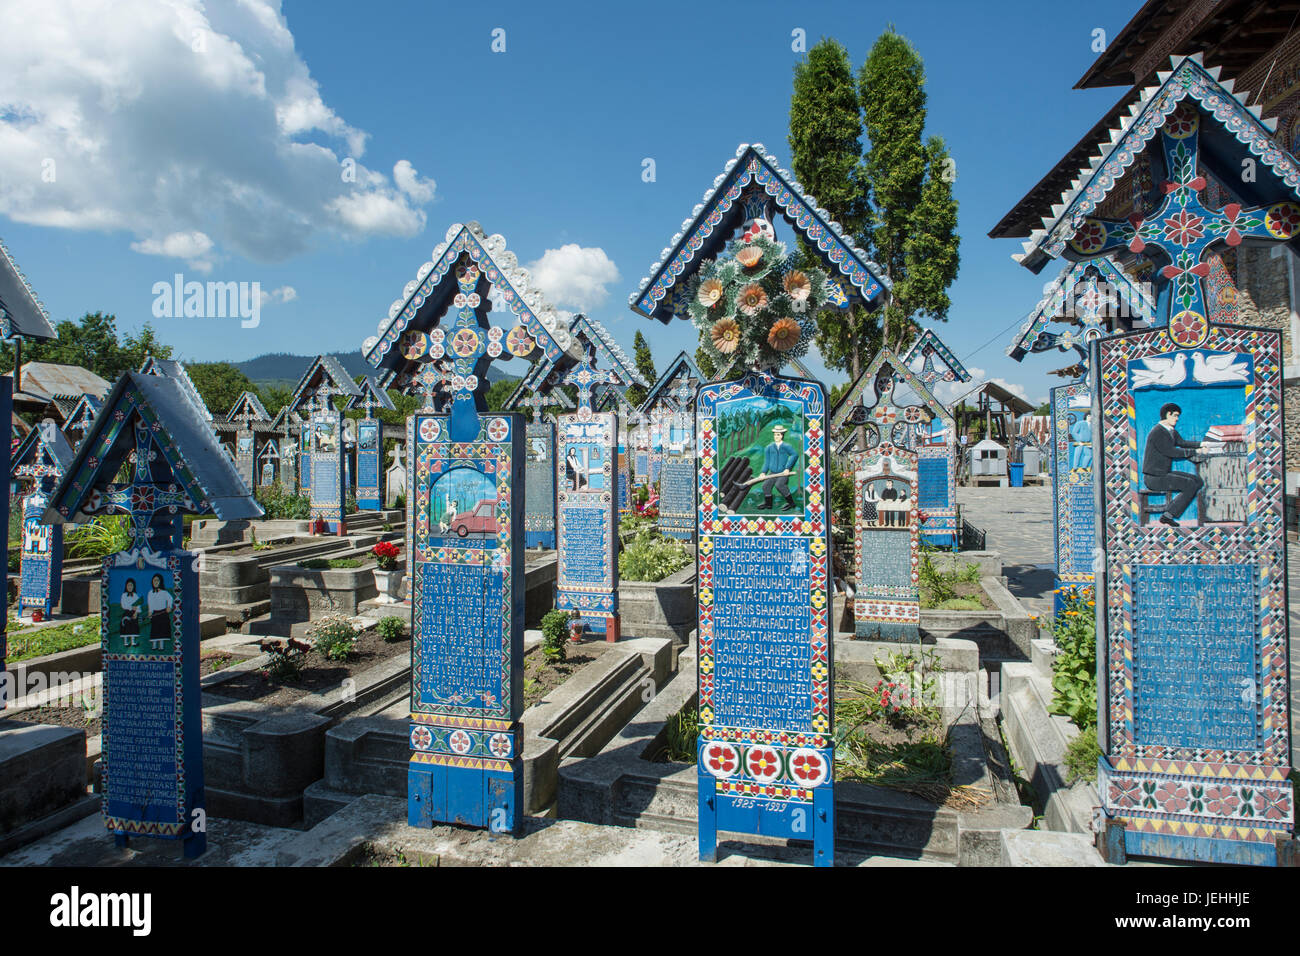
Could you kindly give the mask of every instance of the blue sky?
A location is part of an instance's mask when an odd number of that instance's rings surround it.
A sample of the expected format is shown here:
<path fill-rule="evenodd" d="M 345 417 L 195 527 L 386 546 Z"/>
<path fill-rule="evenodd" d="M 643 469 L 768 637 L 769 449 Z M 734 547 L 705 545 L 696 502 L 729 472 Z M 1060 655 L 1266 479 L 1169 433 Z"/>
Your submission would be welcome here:
<path fill-rule="evenodd" d="M 274 351 L 307 353 L 358 348 L 452 223 L 477 219 L 537 271 L 555 306 L 586 311 L 606 324 L 629 352 L 637 328 L 647 333 L 660 368 L 695 341 L 689 321 L 664 326 L 631 313 L 627 299 L 740 142 L 761 142 L 786 167 L 793 30 L 839 39 L 858 67 L 881 30 L 891 22 L 918 47 L 927 67 L 928 132 L 943 135 L 957 164 L 962 261 L 949 322 L 936 329 L 965 363 L 1043 400 L 1065 356 L 1030 357 L 1020 366 L 1004 356 L 1009 337 L 1057 269 L 1035 276 L 1011 261 L 1019 241 L 987 239 L 988 229 L 1124 92 L 1070 90 L 1093 58 L 1093 30 L 1114 36 L 1139 6 L 1137 0 L 1102 0 L 1089 6 L 1026 2 L 659 3 L 654 5 L 535 3 L 448 4 L 306 0 L 162 4 L 155 0 L 52 0 L 0 11 L 0 34 L 26 38 L 0 66 L 0 233 L 56 321 L 103 309 L 130 332 L 149 320 L 185 360 L 239 360 Z M 254 329 L 233 318 L 153 318 L 154 286 L 179 272 L 190 280 L 256 281 L 267 296 Z M 349 155 L 359 164 L 354 182 L 339 172 Z M 655 182 L 641 180 L 645 158 L 655 160 Z M 496 29 L 504 30 L 504 53 L 491 49 Z M 828 387 L 846 377 L 829 371 Z"/>

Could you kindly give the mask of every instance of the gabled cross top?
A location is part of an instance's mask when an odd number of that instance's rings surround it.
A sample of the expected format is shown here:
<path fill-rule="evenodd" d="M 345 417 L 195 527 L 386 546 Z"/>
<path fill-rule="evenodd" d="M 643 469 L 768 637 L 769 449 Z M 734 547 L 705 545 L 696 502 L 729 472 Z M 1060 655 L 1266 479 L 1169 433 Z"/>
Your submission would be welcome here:
<path fill-rule="evenodd" d="M 520 399 L 517 403 L 520 407 L 532 410 L 532 420 L 540 422 L 542 419 L 543 408 L 549 403 L 547 397 L 539 391 L 532 391 Z"/>
<path fill-rule="evenodd" d="M 1160 270 L 1164 278 L 1172 281 L 1167 319 L 1169 335 L 1182 347 L 1194 347 L 1206 339 L 1208 327 L 1204 279 L 1209 276 L 1211 251 L 1222 242 L 1232 248 L 1248 238 L 1286 243 L 1300 233 L 1300 204 L 1287 200 L 1247 209 L 1236 203 L 1229 203 L 1220 210 L 1210 209 L 1200 198 L 1208 183 L 1199 170 L 1199 113 L 1196 107 L 1185 101 L 1174 110 L 1161 130 L 1165 166 L 1171 179 L 1161 185 L 1165 197 L 1157 209 L 1145 216 L 1135 214 L 1127 220 L 1086 219 L 1069 243 L 1080 257 L 1091 258 L 1124 248 L 1134 253 L 1163 254 L 1171 261 Z"/>
<path fill-rule="evenodd" d="M 434 328 L 430 333 L 416 332 L 407 334 L 405 355 L 410 361 L 427 357 L 435 361 L 446 358 L 452 362 L 452 373 L 445 381 L 452 394 L 448 436 L 453 441 L 473 441 L 479 433 L 479 412 L 487 410 L 483 395 L 487 383 L 478 376 L 488 363 L 508 352 L 511 356 L 528 357 L 537 346 L 523 325 L 517 326 L 508 333 L 501 327 L 488 325 L 487 316 L 490 306 L 487 294 L 489 283 L 479 267 L 465 257 L 455 266 L 458 291 L 453 301 L 456 317 L 450 329 Z M 426 406 L 432 407 L 426 391 Z"/>
<path fill-rule="evenodd" d="M 610 370 L 598 370 L 592 367 L 592 359 L 589 354 L 583 362 L 566 373 L 562 380 L 564 384 L 571 384 L 577 386 L 577 414 L 580 420 L 589 421 L 593 414 L 591 402 L 593 389 L 597 383 L 616 384 L 618 380 Z"/>
<path fill-rule="evenodd" d="M 129 513 L 131 521 L 132 549 L 153 551 L 157 550 L 151 540 L 161 528 L 156 522 L 160 512 L 167 512 L 173 519 L 183 510 L 196 511 L 195 502 L 173 481 L 159 481 L 154 477 L 153 465 L 159 454 L 155 446 L 153 430 L 162 427 L 157 424 L 150 426 L 138 420 L 135 426 L 135 461 L 132 481 L 128 484 L 109 484 L 92 504 L 92 510 L 105 510 Z"/>

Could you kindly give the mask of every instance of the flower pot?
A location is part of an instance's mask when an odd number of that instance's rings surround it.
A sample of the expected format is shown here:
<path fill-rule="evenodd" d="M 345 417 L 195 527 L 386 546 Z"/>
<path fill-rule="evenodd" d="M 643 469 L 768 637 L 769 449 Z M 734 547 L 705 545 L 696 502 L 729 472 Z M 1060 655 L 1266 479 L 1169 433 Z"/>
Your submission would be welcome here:
<path fill-rule="evenodd" d="M 403 577 L 403 573 L 396 569 L 384 570 L 376 568 L 374 574 L 376 587 L 379 592 L 378 599 L 379 603 L 388 604 L 397 603 Z"/>

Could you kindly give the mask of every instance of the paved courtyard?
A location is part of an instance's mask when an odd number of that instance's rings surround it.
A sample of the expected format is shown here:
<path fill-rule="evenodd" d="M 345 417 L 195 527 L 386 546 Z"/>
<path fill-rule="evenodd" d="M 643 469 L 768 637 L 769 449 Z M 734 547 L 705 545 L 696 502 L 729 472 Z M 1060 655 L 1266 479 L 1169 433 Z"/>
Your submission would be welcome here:
<path fill-rule="evenodd" d="M 1030 486 L 1022 488 L 974 487 L 957 489 L 964 519 L 986 531 L 986 548 L 1000 552 L 1009 589 L 1032 614 L 1046 617 L 1051 615 L 1053 579 L 1053 529 L 1050 486 Z M 1300 655 L 1296 645 L 1300 637 L 1300 546 L 1293 542 L 1287 546 L 1291 667 L 1293 764 L 1297 731 L 1300 727 Z"/>

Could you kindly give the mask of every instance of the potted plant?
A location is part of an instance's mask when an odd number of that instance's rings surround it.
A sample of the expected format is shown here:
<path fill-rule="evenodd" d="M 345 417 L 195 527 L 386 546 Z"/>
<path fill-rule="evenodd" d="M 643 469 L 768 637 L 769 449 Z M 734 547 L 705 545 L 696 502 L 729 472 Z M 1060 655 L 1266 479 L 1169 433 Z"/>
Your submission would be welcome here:
<path fill-rule="evenodd" d="M 379 595 L 378 599 L 380 603 L 396 603 L 402 580 L 402 575 L 397 569 L 397 561 L 400 546 L 392 542 L 381 541 L 373 546 L 371 550 L 377 562 L 377 567 L 374 572 L 375 582 Z"/>

